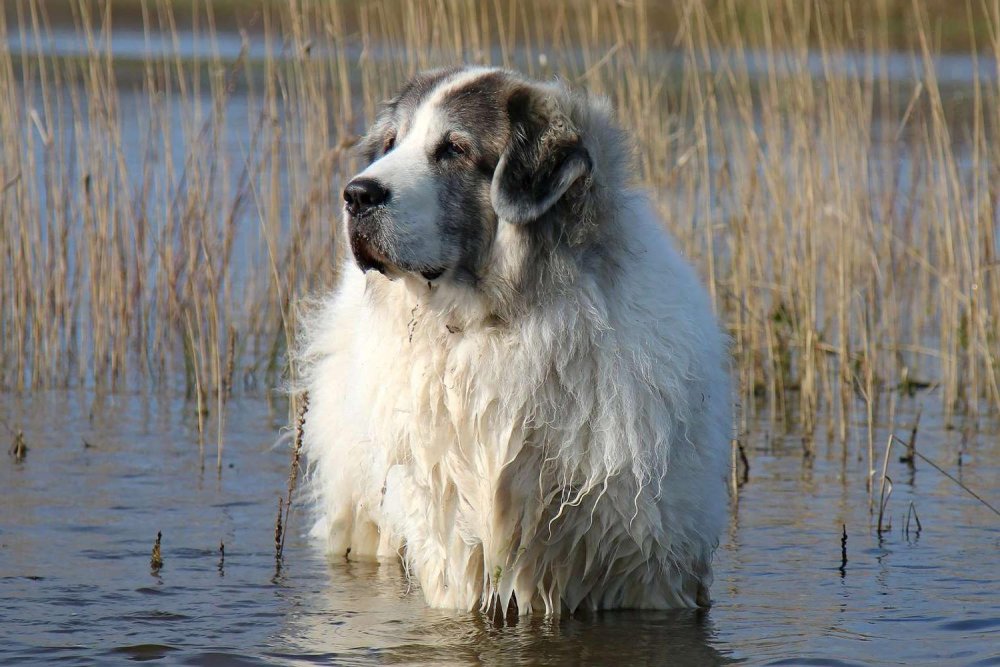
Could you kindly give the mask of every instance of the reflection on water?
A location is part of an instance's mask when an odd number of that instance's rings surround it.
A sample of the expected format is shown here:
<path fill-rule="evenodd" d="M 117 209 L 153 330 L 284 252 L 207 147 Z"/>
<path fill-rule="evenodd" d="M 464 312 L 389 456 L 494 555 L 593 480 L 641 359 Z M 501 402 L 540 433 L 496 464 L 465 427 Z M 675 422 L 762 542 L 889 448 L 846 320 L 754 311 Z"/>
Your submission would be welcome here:
<path fill-rule="evenodd" d="M 417 591 L 409 591 L 405 579 L 397 567 L 371 564 L 338 564 L 331 567 L 329 584 L 310 592 L 303 613 L 291 616 L 281 636 L 294 648 L 315 657 L 336 655 L 343 661 L 373 659 L 383 662 L 439 664 L 449 662 L 500 664 L 510 662 L 575 665 L 585 663 L 657 664 L 667 655 L 694 664 L 715 664 L 729 661 L 713 643 L 715 633 L 709 615 L 695 612 L 633 612 L 607 613 L 554 620 L 536 616 L 504 628 L 479 615 L 426 609 Z"/>
<path fill-rule="evenodd" d="M 0 664 L 35 661 L 85 664 L 158 659 L 180 664 L 335 663 L 715 664 L 736 661 L 773 664 L 1000 664 L 1000 526 L 995 515 L 921 461 L 911 468 L 892 457 L 891 529 L 879 537 L 869 512 L 859 435 L 845 453 L 837 443 L 817 443 L 815 460 L 803 461 L 799 439 L 770 434 L 768 424 L 753 424 L 748 445 L 751 468 L 716 560 L 715 606 L 708 613 L 607 613 L 554 620 L 536 616 L 502 628 L 475 614 L 429 610 L 397 565 L 330 562 L 303 537 L 308 519 L 299 508 L 293 513 L 284 567 L 276 572 L 272 534 L 277 502 L 286 485 L 288 452 L 273 441 L 287 414 L 262 399 L 241 397 L 228 406 L 225 468 L 216 476 L 213 451 L 200 452 L 192 404 L 171 396 L 113 395 L 99 401 L 87 392 L 51 392 L 22 396 L 0 393 L 0 445 L 5 446 L 23 429 L 29 449 L 23 462 L 0 456 Z M 925 408 L 920 431 L 920 450 L 994 502 L 1000 500 L 1000 425 L 995 421 L 948 431 Z M 133 28 L 112 30 L 108 50 L 120 64 L 122 138 L 138 147 L 152 128 L 139 68 L 127 68 L 149 53 L 166 49 L 182 58 L 206 53 L 194 34 L 183 31 L 168 45 Z M 974 68 L 968 56 L 952 54 L 934 58 L 938 83 L 965 92 L 948 103 L 968 101 L 972 79 L 995 85 L 997 68 L 987 59 Z M 239 89 L 228 101 L 222 141 L 233 156 L 249 159 L 246 141 L 260 114 Z M 903 104 L 923 66 L 903 53 L 885 56 L 885 80 L 906 87 Z M 861 76 L 871 64 L 848 51 L 825 63 L 810 54 L 804 67 L 814 74 L 825 66 L 844 76 Z M 71 59 L 84 48 L 77 32 L 56 26 L 41 48 L 48 54 Z M 246 44 L 236 33 L 221 33 L 213 44 L 222 59 L 235 59 Z M 183 163 L 181 114 L 168 113 L 163 130 Z M 236 266 L 254 266 L 262 261 L 236 233 Z M 681 53 L 655 52 L 650 67 L 668 72 L 683 60 Z M 246 43 L 249 72 L 270 52 L 258 37 Z M 141 151 L 129 151 L 123 159 L 136 188 L 143 173 Z M 31 38 L 9 33 L 1 44 L 13 52 L 35 48 Z M 163 532 L 163 568 L 151 572 L 150 553 L 157 532 Z M 747 72 L 755 75 L 774 63 L 758 52 L 747 52 Z M 917 405 L 902 405 L 897 421 L 907 431 Z M 923 527 L 904 530 L 911 502 Z M 907 195 L 912 184 L 904 164 L 897 187 Z M 41 88 L 25 87 L 24 101 L 41 100 Z M 257 219 L 248 213 L 244 233 L 257 233 Z M 710 56 L 715 67 L 731 56 L 721 51 Z M 841 530 L 847 530 L 846 563 L 842 561 Z M 365 55 L 379 59 L 377 45 Z"/>
<path fill-rule="evenodd" d="M 0 415 L 9 426 L 24 429 L 30 450 L 22 463 L 6 458 L 0 465 L 3 511 L 0 521 L 0 662 L 154 660 L 185 664 L 334 663 L 716 664 L 732 661 L 777 664 L 996 664 L 1000 659 L 1000 571 L 996 567 L 1000 537 L 996 516 L 928 466 L 890 463 L 892 529 L 878 539 L 868 514 L 863 462 L 822 443 L 813 463 L 803 463 L 799 441 L 766 436 L 764 424 L 750 453 L 751 469 L 718 556 L 713 608 L 708 613 L 607 613 L 556 620 L 534 617 L 503 628 L 477 615 L 427 609 L 398 566 L 327 561 L 303 536 L 308 518 L 294 511 L 284 567 L 276 574 L 272 548 L 277 498 L 285 487 L 288 449 L 273 446 L 273 435 L 286 418 L 283 409 L 249 397 L 233 403 L 228 420 L 227 467 L 216 477 L 213 451 L 202 471 L 190 403 L 139 396 L 114 396 L 96 404 L 88 394 L 54 392 L 30 398 L 0 395 Z M 924 411 L 920 439 L 924 452 L 989 498 L 997 497 L 1000 465 L 995 422 L 978 435 L 944 430 Z M 163 531 L 163 568 L 152 574 L 149 555 L 157 531 Z M 923 531 L 902 532 L 910 501 L 919 513 Z M 846 525 L 848 561 L 841 571 L 841 528 Z M 966 437 L 962 467 L 954 454 Z"/>

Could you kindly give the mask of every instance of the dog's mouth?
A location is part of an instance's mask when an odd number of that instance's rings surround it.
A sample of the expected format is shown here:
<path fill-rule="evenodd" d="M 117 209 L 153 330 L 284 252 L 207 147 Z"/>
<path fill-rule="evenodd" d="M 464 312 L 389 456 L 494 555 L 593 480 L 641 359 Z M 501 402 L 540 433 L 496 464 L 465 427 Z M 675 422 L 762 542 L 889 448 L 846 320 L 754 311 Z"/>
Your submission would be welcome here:
<path fill-rule="evenodd" d="M 374 269 L 385 276 L 387 268 L 390 264 L 387 258 L 367 239 L 361 233 L 351 233 L 350 238 L 351 250 L 356 262 L 363 273 Z"/>
<path fill-rule="evenodd" d="M 361 270 L 366 273 L 370 270 L 374 270 L 390 278 L 398 277 L 399 272 L 406 272 L 417 273 L 429 282 L 435 281 L 445 273 L 446 267 L 412 267 L 392 262 L 385 253 L 381 252 L 372 241 L 359 232 L 352 232 L 350 236 L 351 250 L 356 262 Z"/>

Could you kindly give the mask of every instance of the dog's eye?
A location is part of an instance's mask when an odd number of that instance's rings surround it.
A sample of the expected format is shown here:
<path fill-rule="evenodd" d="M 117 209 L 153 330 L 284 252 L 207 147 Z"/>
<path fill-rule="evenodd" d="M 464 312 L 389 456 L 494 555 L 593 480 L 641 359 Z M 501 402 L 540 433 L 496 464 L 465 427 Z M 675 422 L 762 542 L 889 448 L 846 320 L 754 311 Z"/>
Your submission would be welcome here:
<path fill-rule="evenodd" d="M 461 157 L 467 154 L 467 150 L 465 146 L 453 139 L 449 138 L 443 141 L 436 152 L 436 156 L 439 161 L 443 159 Z"/>
<path fill-rule="evenodd" d="M 383 147 L 383 153 L 388 153 L 394 148 L 396 139 L 396 134 L 390 134 L 385 140 Z"/>

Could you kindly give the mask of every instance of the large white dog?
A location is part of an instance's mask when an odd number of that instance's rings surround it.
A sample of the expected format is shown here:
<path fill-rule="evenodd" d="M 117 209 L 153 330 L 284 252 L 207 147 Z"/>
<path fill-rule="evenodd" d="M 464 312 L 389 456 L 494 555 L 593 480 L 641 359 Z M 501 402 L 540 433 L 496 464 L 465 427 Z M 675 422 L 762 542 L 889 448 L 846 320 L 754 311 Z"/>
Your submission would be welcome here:
<path fill-rule="evenodd" d="M 362 142 L 365 168 L 344 189 L 346 230 L 354 257 L 343 266 L 341 286 L 307 320 L 299 353 L 310 401 L 304 439 L 320 519 L 316 528 L 332 552 L 352 558 L 401 558 L 432 606 L 510 612 L 707 606 L 712 558 L 726 519 L 731 409 L 726 346 L 698 278 L 674 248 L 645 197 L 631 188 L 631 151 L 606 102 L 555 83 L 536 83 L 504 69 L 464 68 L 417 75 L 384 109 Z"/>

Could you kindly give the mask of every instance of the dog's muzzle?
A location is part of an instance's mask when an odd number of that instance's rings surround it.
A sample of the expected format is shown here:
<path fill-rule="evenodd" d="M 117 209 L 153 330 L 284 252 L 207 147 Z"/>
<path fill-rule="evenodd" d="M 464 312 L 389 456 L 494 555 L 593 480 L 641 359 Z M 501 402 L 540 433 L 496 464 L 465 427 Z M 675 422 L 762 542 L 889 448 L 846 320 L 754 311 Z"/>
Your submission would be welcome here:
<path fill-rule="evenodd" d="M 373 269 L 387 276 L 392 268 L 418 273 L 430 282 L 444 275 L 445 269 L 438 267 L 396 265 L 390 260 L 386 253 L 379 249 L 378 244 L 372 239 L 377 238 L 377 228 L 379 221 L 378 211 L 390 198 L 390 190 L 375 178 L 359 177 L 349 182 L 344 191 L 345 209 L 348 215 L 348 232 L 352 253 L 359 267 L 365 272 Z"/>
<path fill-rule="evenodd" d="M 390 199 L 390 190 L 377 180 L 372 178 L 359 177 L 351 180 L 345 188 L 343 194 L 346 212 L 349 216 L 348 231 L 352 253 L 359 267 L 365 272 L 374 269 L 384 274 L 388 263 L 384 253 L 380 252 L 371 239 L 374 229 L 375 222 L 372 218 L 372 213 Z"/>

